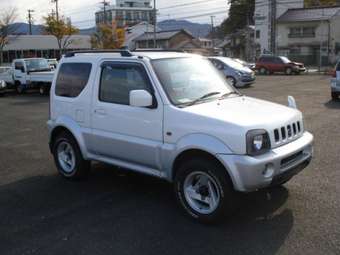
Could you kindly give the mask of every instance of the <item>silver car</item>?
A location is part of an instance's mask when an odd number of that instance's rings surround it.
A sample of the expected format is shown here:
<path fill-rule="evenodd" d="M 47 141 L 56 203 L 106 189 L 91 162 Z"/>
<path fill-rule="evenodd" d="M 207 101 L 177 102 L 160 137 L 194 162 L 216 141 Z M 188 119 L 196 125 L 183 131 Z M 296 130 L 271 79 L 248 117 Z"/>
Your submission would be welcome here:
<path fill-rule="evenodd" d="M 256 79 L 255 72 L 250 69 L 251 68 L 246 67 L 240 63 L 230 58 L 224 57 L 209 57 L 210 61 L 215 65 L 215 67 L 222 71 L 225 76 L 230 84 L 236 87 L 245 87 L 250 85 L 254 83 Z"/>
<path fill-rule="evenodd" d="M 333 100 L 337 100 L 339 98 L 340 94 L 340 62 L 339 60 L 335 68 L 334 73 L 333 79 L 331 79 L 331 95 Z"/>

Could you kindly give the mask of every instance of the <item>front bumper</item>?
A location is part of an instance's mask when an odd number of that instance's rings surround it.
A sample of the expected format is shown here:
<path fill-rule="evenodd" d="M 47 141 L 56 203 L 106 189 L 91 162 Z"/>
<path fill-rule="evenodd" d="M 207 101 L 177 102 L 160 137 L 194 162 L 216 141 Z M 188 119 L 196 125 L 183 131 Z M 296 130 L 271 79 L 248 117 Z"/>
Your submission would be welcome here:
<path fill-rule="evenodd" d="M 238 86 L 240 87 L 250 85 L 254 83 L 256 81 L 256 77 L 242 77 L 240 78 L 239 79 L 237 85 Z"/>
<path fill-rule="evenodd" d="M 311 160 L 313 155 L 313 135 L 308 132 L 305 132 L 302 137 L 290 143 L 274 149 L 263 155 L 253 157 L 246 155 L 231 155 L 219 154 L 217 155 L 228 171 L 230 175 L 236 190 L 244 192 L 250 192 L 262 188 L 284 182 L 305 168 Z"/>
<path fill-rule="evenodd" d="M 340 92 L 340 80 L 338 80 L 335 78 L 333 79 L 331 79 L 331 91 L 334 92 Z"/>
<path fill-rule="evenodd" d="M 301 72 L 306 72 L 306 68 L 304 67 L 295 67 L 293 70 L 296 72 L 303 73 Z"/>

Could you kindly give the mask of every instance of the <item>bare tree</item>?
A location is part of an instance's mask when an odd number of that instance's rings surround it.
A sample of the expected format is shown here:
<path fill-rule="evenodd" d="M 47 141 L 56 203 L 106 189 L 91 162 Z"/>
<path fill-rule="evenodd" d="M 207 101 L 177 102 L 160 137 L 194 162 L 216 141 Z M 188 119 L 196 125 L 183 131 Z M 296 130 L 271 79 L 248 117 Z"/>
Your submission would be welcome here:
<path fill-rule="evenodd" d="M 5 46 L 9 43 L 9 36 L 14 34 L 17 30 L 18 26 L 14 24 L 15 21 L 17 17 L 17 10 L 14 8 L 10 8 L 12 9 L 5 10 L 1 12 L 0 13 L 0 64 L 2 64 L 3 60 L 3 50 Z"/>

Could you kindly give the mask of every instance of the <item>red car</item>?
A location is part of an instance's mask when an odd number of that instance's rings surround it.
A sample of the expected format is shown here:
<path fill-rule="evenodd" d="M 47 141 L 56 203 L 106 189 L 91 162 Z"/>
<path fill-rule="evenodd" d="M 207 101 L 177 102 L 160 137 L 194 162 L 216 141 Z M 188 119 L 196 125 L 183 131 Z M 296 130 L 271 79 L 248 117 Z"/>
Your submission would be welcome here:
<path fill-rule="evenodd" d="M 306 69 L 303 63 L 299 63 L 291 61 L 286 57 L 282 56 L 261 56 L 256 63 L 256 70 L 261 74 L 269 74 L 277 72 L 282 72 L 288 75 L 295 73 L 295 74 L 299 74 L 306 71 Z"/>

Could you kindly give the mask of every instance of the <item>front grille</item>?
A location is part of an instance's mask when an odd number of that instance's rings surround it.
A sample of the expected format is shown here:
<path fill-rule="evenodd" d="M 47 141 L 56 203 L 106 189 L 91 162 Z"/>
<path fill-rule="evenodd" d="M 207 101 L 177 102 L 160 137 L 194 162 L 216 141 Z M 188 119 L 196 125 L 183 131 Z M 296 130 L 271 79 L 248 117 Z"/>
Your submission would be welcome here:
<path fill-rule="evenodd" d="M 298 136 L 298 135 L 302 133 L 302 126 L 300 121 L 296 121 L 298 122 L 291 123 L 289 124 L 276 129 L 274 129 L 274 137 L 275 143 L 280 143 Z"/>

